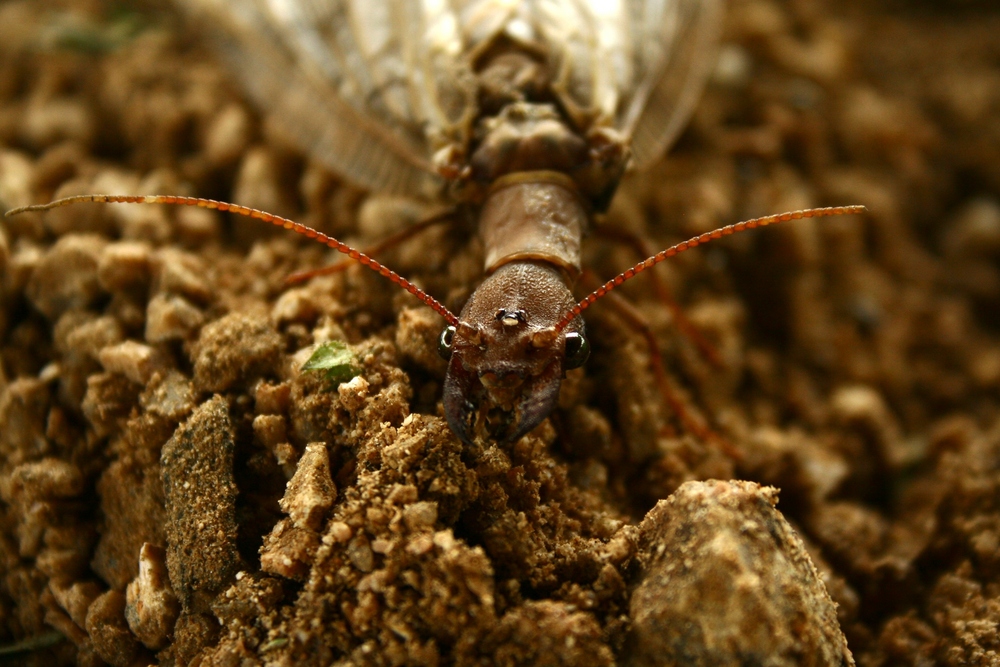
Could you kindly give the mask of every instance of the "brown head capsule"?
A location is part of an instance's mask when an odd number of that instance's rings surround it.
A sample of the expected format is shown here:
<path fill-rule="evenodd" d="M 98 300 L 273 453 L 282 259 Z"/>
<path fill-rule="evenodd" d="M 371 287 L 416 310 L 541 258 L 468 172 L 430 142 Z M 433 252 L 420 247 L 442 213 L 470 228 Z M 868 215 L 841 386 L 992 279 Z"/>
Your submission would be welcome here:
<path fill-rule="evenodd" d="M 501 442 L 513 442 L 539 424 L 553 409 L 557 401 L 561 380 L 566 370 L 583 364 L 587 351 L 582 322 L 578 320 L 569 331 L 558 331 L 555 326 L 573 304 L 572 295 L 558 272 L 545 264 L 528 261 L 505 265 L 488 278 L 471 297 L 462 312 L 459 327 L 448 327 L 442 335 L 441 352 L 449 360 L 443 398 L 446 416 L 452 428 L 466 442 L 475 438 L 477 424 L 482 424 L 489 435 Z"/>

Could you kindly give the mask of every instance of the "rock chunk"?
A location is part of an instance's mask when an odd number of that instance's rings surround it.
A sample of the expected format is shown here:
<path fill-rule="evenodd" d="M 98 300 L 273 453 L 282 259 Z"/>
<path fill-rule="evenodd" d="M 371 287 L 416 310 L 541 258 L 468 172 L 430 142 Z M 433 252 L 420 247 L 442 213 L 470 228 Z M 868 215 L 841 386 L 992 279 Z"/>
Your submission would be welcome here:
<path fill-rule="evenodd" d="M 325 515 L 333 504 L 336 497 L 336 488 L 331 478 L 328 453 L 325 443 L 309 443 L 299 461 L 294 475 L 287 485 L 285 494 L 280 503 L 281 510 L 289 516 L 296 527 L 317 531 L 321 528 Z"/>
<path fill-rule="evenodd" d="M 696 666 L 753 664 L 779 666 L 855 665 L 837 621 L 836 606 L 831 600 L 799 537 L 775 508 L 778 490 L 748 482 L 688 482 L 650 511 L 640 525 L 640 559 L 643 574 L 629 604 L 633 625 L 627 650 L 634 666 L 680 664 Z"/>
<path fill-rule="evenodd" d="M 172 420 L 181 420 L 195 408 L 195 394 L 190 382 L 183 374 L 178 371 L 171 369 L 165 373 L 154 375 L 144 391 L 140 397 L 140 405 L 147 411 Z"/>
<path fill-rule="evenodd" d="M 233 477 L 234 435 L 226 401 L 221 396 L 216 396 L 196 409 L 164 446 L 161 457 L 161 472 L 167 517 L 167 564 L 171 583 L 186 610 L 206 608 L 212 597 L 230 584 L 239 566 L 235 504 L 237 490 Z"/>

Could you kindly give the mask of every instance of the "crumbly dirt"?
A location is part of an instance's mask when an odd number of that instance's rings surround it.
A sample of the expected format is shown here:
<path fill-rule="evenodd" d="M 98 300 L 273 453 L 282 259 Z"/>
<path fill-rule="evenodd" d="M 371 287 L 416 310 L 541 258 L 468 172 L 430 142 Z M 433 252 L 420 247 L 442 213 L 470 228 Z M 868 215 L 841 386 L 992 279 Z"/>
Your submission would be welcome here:
<path fill-rule="evenodd" d="M 585 368 L 569 372 L 554 416 L 513 446 L 463 446 L 442 420 L 438 315 L 360 266 L 288 288 L 285 276 L 331 260 L 323 249 L 253 221 L 188 208 L 84 205 L 4 220 L 0 242 L 0 663 L 44 665 L 484 665 L 741 664 L 1000 665 L 1000 39 L 1000 11 L 990 1 L 731 0 L 717 73 L 685 134 L 663 163 L 624 182 L 604 224 L 632 230 L 658 248 L 739 219 L 810 206 L 863 203 L 867 215 L 797 222 L 737 236 L 678 257 L 655 272 L 718 358 L 702 351 L 644 276 L 620 291 L 648 320 L 680 401 L 717 436 L 704 441 L 682 425 L 658 391 L 646 341 L 614 308 L 599 304 L 585 314 L 594 352 Z M 371 244 L 433 210 L 427 204 L 360 193 L 288 144 L 244 99 L 192 29 L 158 4 L 9 0 L 0 4 L 0 208 L 86 192 L 197 194 L 270 210 L 361 245 Z M 431 228 L 381 258 L 457 311 L 479 279 L 483 252 L 467 226 Z M 357 375 L 337 386 L 301 369 L 316 343 L 346 341 Z M 634 249 L 594 235 L 585 250 L 592 273 L 607 278 L 635 262 Z"/>

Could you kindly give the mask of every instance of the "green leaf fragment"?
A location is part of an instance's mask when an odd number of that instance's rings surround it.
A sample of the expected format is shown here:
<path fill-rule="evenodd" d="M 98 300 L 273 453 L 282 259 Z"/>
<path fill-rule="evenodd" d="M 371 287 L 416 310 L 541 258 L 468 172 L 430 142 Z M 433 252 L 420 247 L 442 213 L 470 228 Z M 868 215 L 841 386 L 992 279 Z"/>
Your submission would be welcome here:
<path fill-rule="evenodd" d="M 303 371 L 324 371 L 324 379 L 335 384 L 343 383 L 359 375 L 361 371 L 356 364 L 356 357 L 344 341 L 333 341 L 320 345 L 302 367 Z"/>
<path fill-rule="evenodd" d="M 267 643 L 262 647 L 262 651 L 264 652 L 283 647 L 289 643 L 289 638 L 277 638 L 272 640 Z"/>

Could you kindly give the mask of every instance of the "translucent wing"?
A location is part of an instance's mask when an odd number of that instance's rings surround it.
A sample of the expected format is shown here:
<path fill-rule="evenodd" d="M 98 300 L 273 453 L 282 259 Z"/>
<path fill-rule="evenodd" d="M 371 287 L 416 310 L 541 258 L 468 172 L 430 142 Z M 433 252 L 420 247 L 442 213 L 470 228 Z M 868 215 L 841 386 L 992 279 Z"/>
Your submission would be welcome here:
<path fill-rule="evenodd" d="M 478 115 L 475 60 L 500 38 L 523 47 L 547 64 L 555 94 L 577 130 L 584 133 L 593 126 L 613 126 L 633 139 L 633 154 L 640 167 L 657 158 L 685 123 L 707 72 L 718 27 L 722 0 L 177 0 L 209 31 L 248 90 L 265 109 L 315 157 L 362 186 L 381 191 L 428 194 L 442 184 L 431 163 L 436 150 L 448 145 L 466 153 Z"/>
<path fill-rule="evenodd" d="M 637 43 L 641 44 L 641 76 L 639 84 L 629 97 L 627 103 L 619 109 L 618 124 L 632 140 L 633 157 L 640 170 L 660 157 L 685 126 L 701 93 L 715 60 L 716 48 L 722 26 L 723 0 L 651 0 L 646 2 L 631 3 L 633 23 L 632 35 L 640 35 Z"/>
<path fill-rule="evenodd" d="M 314 156 L 359 185 L 384 192 L 427 193 L 438 184 L 429 160 L 437 143 L 464 139 L 473 109 L 474 82 L 465 66 L 453 13 L 432 3 L 392 0 L 177 0 L 208 33 L 250 94 L 291 135 Z"/>

